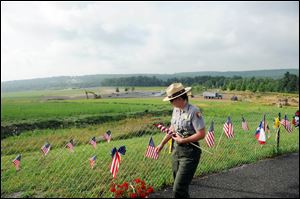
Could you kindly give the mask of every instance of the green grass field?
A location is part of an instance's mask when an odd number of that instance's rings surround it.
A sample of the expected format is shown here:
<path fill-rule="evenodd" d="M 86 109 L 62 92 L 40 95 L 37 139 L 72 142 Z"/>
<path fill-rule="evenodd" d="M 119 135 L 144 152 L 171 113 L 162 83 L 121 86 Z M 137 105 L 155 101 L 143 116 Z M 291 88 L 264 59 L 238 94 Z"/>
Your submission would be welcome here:
<path fill-rule="evenodd" d="M 109 171 L 111 162 L 111 148 L 125 145 L 127 149 L 126 155 L 122 156 L 119 171 L 114 181 L 118 183 L 131 180 L 138 177 L 144 180 L 156 190 L 172 184 L 171 163 L 171 156 L 166 145 L 158 160 L 154 160 L 144 157 L 145 152 L 151 135 L 156 145 L 160 142 L 164 135 L 152 124 L 159 121 L 167 125 L 171 116 L 162 116 L 144 115 L 139 117 L 127 118 L 122 120 L 103 123 L 80 128 L 43 129 L 24 132 L 17 136 L 12 136 L 1 140 L 1 197 L 113 197 L 108 189 L 113 177 Z M 286 113 L 291 121 L 294 112 L 300 108 L 289 106 L 283 108 L 252 102 L 213 101 L 197 99 L 191 99 L 191 103 L 199 107 L 203 112 L 206 128 L 209 128 L 210 122 L 215 121 L 215 144 L 214 148 L 208 148 L 204 140 L 199 141 L 203 150 L 201 160 L 197 170 L 197 175 L 203 175 L 228 169 L 242 164 L 256 162 L 257 160 L 277 155 L 276 146 L 276 135 L 273 126 L 273 120 L 280 111 L 283 117 Z M 1 124 L 19 122 L 24 119 L 29 120 L 40 120 L 55 117 L 67 118 L 72 117 L 79 117 L 83 115 L 139 112 L 145 109 L 152 111 L 164 109 L 171 109 L 171 104 L 163 102 L 159 98 L 137 99 L 109 99 L 93 100 L 41 101 L 39 97 L 23 96 L 19 98 L 15 95 L 14 99 L 1 98 Z M 294 129 L 293 133 L 287 133 L 285 129 L 281 126 L 280 147 L 279 154 L 299 151 L 299 129 Z M 256 129 L 264 114 L 266 114 L 266 119 L 269 124 L 271 136 L 265 145 L 259 145 L 254 136 Z M 230 115 L 234 126 L 235 138 L 227 139 L 223 133 L 223 125 L 226 119 Z M 43 157 L 40 149 L 47 140 L 52 145 L 51 150 L 47 156 Z M 22 154 L 21 165 L 21 170 L 16 172 L 12 161 L 18 154 Z M 73 137 L 75 144 L 74 153 L 69 152 L 65 147 L 66 143 Z M 249 125 L 250 131 L 243 131 L 241 127 L 241 114 L 245 117 Z M 103 140 L 102 136 L 109 128 L 112 133 L 112 141 L 108 143 Z M 90 169 L 89 160 L 93 155 L 97 155 L 96 165 L 94 169 Z M 92 136 L 96 136 L 98 142 L 95 150 L 88 142 Z"/>

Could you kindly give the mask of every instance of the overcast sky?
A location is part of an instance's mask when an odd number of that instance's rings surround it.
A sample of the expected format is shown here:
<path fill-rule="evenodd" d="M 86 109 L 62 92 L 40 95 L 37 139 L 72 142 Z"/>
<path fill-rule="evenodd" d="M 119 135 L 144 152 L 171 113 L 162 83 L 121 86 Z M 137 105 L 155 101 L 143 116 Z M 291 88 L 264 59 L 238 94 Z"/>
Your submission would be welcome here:
<path fill-rule="evenodd" d="M 1 81 L 68 75 L 73 76 L 96 74 L 116 74 L 151 73 L 170 74 L 180 72 L 207 71 L 235 71 L 265 69 L 299 68 L 299 2 L 163 2 L 5 2 L 1 1 Z"/>

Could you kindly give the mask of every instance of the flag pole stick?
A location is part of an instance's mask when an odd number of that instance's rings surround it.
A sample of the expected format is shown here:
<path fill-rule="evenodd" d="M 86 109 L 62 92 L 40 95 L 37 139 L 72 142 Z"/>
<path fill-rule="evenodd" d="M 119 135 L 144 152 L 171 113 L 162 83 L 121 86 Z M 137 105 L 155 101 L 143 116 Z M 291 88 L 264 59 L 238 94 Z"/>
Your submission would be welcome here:
<path fill-rule="evenodd" d="M 204 151 L 205 152 L 209 153 L 210 154 L 214 154 L 210 152 L 206 150 L 205 150 L 199 146 L 193 143 L 188 143 Z"/>
<path fill-rule="evenodd" d="M 224 132 L 222 132 L 217 145 L 216 149 L 216 151 L 218 147 L 222 137 L 223 133 Z"/>
<path fill-rule="evenodd" d="M 201 147 L 191 142 L 190 142 L 186 144 L 190 144 L 201 150 L 203 150 L 203 151 L 211 154 L 214 154 L 210 152 L 201 148 Z M 183 138 L 183 136 L 177 132 L 176 133 L 176 134 Z"/>

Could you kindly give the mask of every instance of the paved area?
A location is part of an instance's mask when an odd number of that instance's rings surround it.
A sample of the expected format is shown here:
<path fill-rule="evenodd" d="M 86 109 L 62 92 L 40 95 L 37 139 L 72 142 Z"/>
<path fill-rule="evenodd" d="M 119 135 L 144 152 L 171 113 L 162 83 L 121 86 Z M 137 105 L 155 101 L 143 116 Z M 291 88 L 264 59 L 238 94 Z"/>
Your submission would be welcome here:
<path fill-rule="evenodd" d="M 193 198 L 249 198 L 247 197 L 256 198 L 299 198 L 299 153 L 293 153 L 291 154 L 283 155 L 275 158 L 262 160 L 254 164 L 243 165 L 243 166 L 231 169 L 227 171 L 198 178 L 194 178 L 190 186 L 190 196 Z M 153 198 L 168 198 L 173 197 L 172 191 L 172 187 L 168 187 L 163 190 L 157 191 L 149 197 Z"/>

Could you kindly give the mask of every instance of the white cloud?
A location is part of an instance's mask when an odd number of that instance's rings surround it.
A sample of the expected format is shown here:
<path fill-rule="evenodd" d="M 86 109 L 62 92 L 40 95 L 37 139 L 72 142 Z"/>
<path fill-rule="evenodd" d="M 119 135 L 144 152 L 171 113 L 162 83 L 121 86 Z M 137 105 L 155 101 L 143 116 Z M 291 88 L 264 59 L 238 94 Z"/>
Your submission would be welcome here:
<path fill-rule="evenodd" d="M 293 2 L 130 2 L 1 2 L 1 81 L 63 75 L 77 75 L 111 73 L 170 73 L 194 71 L 219 71 L 282 68 L 299 68 L 299 2 Z"/>

